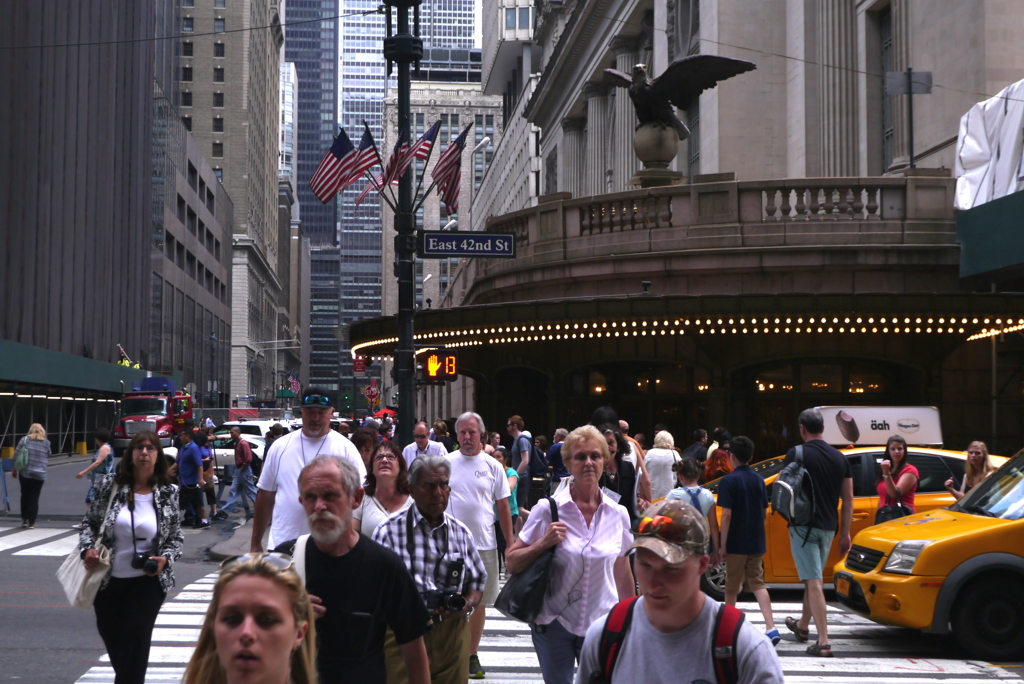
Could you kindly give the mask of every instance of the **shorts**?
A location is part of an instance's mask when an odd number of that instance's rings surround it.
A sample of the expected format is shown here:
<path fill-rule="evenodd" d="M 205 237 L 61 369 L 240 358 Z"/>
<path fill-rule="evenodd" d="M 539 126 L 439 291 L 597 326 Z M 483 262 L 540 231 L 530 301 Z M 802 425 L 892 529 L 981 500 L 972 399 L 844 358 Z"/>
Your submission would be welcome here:
<path fill-rule="evenodd" d="M 196 485 L 181 485 L 179 492 L 180 509 L 186 512 L 190 503 L 198 516 L 199 509 L 203 507 L 203 489 Z"/>
<path fill-rule="evenodd" d="M 726 576 L 725 593 L 731 595 L 738 595 L 741 589 L 751 592 L 765 588 L 762 560 L 764 553 L 747 555 L 741 554 L 727 554 L 725 562 L 726 566 Z"/>
<path fill-rule="evenodd" d="M 835 536 L 835 531 L 828 531 L 817 528 L 802 526 L 789 527 L 789 532 L 792 552 L 800 580 L 805 581 L 823 578 L 823 569 L 826 565 L 833 540 Z"/>
<path fill-rule="evenodd" d="M 487 574 L 487 578 L 483 594 L 482 605 L 492 605 L 496 599 L 499 593 L 499 580 L 498 557 L 497 549 L 490 549 L 488 550 L 477 550 L 480 556 Z"/>

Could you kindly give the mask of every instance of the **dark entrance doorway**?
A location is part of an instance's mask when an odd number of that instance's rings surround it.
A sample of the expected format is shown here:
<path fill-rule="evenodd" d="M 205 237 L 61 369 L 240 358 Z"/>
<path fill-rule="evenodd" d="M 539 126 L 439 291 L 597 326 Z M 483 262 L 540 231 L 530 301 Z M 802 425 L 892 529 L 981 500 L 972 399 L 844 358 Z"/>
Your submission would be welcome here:
<path fill-rule="evenodd" d="M 543 434 L 549 437 L 556 426 L 548 426 L 549 407 L 548 402 L 549 379 L 547 375 L 533 369 L 524 367 L 509 367 L 498 372 L 495 385 L 498 389 L 495 399 L 496 414 L 490 417 L 489 430 L 498 432 L 502 437 L 502 443 L 508 445 L 511 441 L 505 428 L 507 419 L 515 414 L 524 418 L 525 428 L 535 437 Z"/>

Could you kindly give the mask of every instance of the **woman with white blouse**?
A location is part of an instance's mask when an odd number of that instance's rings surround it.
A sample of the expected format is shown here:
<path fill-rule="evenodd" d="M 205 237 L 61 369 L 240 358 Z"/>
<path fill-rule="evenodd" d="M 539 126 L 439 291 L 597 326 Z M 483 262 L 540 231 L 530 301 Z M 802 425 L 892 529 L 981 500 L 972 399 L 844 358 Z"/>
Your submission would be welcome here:
<path fill-rule="evenodd" d="M 393 515 L 406 511 L 413 502 L 409 492 L 407 465 L 396 442 L 384 441 L 377 446 L 370 459 L 370 466 L 365 479 L 363 500 L 359 508 L 353 512 L 353 517 L 359 522 L 362 535 L 371 536 L 378 525 Z"/>
<path fill-rule="evenodd" d="M 676 486 L 676 478 L 672 467 L 681 458 L 674 448 L 674 437 L 666 430 L 662 430 L 656 433 L 654 440 L 654 447 L 646 453 L 645 463 L 651 478 L 652 502 L 657 501 L 665 497 Z"/>
<path fill-rule="evenodd" d="M 604 437 L 594 426 L 582 426 L 569 434 L 562 447 L 563 460 L 573 478 L 571 484 L 559 490 L 552 498 L 557 506 L 558 522 L 552 523 L 550 506 L 541 501 L 532 511 L 517 540 L 506 552 L 506 566 L 509 573 L 522 572 L 551 547 L 555 547 L 549 589 L 532 635 L 545 684 L 572 684 L 574 664 L 578 662 L 586 631 L 592 623 L 610 610 L 618 601 L 635 594 L 635 586 L 627 555 L 633 541 L 627 511 L 603 493 L 598 482 L 611 455 Z"/>

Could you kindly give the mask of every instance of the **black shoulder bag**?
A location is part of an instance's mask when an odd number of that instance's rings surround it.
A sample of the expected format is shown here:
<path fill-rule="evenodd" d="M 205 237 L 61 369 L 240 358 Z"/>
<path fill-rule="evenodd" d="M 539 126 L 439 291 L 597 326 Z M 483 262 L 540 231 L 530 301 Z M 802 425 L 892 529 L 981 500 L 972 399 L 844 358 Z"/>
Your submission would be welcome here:
<path fill-rule="evenodd" d="M 506 617 L 528 623 L 534 623 L 541 611 L 545 595 L 548 590 L 552 562 L 556 547 L 553 546 L 539 557 L 526 569 L 509 577 L 495 601 L 495 608 Z M 550 506 L 552 523 L 558 522 L 557 506 L 550 496 L 547 500 Z"/>

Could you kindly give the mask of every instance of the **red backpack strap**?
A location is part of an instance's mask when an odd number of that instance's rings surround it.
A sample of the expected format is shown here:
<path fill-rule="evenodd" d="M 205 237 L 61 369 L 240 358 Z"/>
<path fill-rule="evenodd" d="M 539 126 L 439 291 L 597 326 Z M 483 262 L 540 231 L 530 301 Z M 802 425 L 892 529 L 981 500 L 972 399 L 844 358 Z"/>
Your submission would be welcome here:
<path fill-rule="evenodd" d="M 603 629 L 599 646 L 598 662 L 600 669 L 594 672 L 591 678 L 591 684 L 610 684 L 613 670 L 618 657 L 621 652 L 627 632 L 631 622 L 636 601 L 638 597 L 634 596 L 621 601 L 615 605 L 608 615 Z"/>
<path fill-rule="evenodd" d="M 745 617 L 742 611 L 735 607 L 722 603 L 717 613 L 715 624 L 714 638 L 712 646 L 712 658 L 718 684 L 736 684 L 738 680 L 738 668 L 737 645 L 740 629 L 744 621 Z"/>

